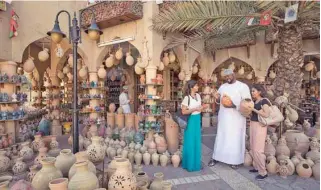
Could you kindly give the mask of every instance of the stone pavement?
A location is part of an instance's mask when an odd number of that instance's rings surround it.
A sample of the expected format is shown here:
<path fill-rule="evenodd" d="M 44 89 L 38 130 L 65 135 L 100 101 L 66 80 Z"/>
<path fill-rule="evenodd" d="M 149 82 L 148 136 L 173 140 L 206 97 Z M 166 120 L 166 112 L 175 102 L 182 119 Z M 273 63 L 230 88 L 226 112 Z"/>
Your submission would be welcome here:
<path fill-rule="evenodd" d="M 256 175 L 248 172 L 249 168 L 243 166 L 236 170 L 234 170 L 225 164 L 219 163 L 211 168 L 206 166 L 212 155 L 215 136 L 213 128 L 209 128 L 203 130 L 202 145 L 202 161 L 204 165 L 204 169 L 199 172 L 188 172 L 180 168 L 175 168 L 171 165 L 166 167 L 156 166 L 158 167 L 150 166 L 144 166 L 143 169 L 152 180 L 153 176 L 153 173 L 159 172 L 163 172 L 166 180 L 170 181 L 173 185 L 173 190 L 249 190 L 257 190 L 261 189 L 268 190 L 299 190 L 303 189 L 310 190 L 315 190 L 320 189 L 320 182 L 315 180 L 313 178 L 305 179 L 295 175 L 289 176 L 286 180 L 276 175 L 271 175 L 263 181 L 257 181 L 254 179 Z"/>

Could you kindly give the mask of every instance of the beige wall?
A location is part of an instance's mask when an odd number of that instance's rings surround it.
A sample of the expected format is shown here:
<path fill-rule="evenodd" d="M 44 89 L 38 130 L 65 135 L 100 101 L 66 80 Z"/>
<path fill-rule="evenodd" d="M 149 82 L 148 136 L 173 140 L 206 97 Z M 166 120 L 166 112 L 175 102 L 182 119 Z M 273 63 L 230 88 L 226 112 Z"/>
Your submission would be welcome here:
<path fill-rule="evenodd" d="M 9 39 L 10 25 L 10 17 L 11 19 L 10 10 L 10 6 L 7 6 L 8 10 L 6 11 L 0 11 L 0 61 L 11 60 L 12 60 L 12 43 L 10 37 Z"/>

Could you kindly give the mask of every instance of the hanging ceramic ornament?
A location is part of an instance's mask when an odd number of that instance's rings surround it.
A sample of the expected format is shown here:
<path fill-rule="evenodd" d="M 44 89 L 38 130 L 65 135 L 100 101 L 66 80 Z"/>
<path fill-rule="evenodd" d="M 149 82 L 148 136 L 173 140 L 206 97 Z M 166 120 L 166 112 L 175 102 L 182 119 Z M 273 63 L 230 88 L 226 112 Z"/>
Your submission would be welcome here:
<path fill-rule="evenodd" d="M 198 73 L 198 76 L 203 79 L 205 76 L 205 71 L 204 73 L 203 69 L 200 69 Z"/>
<path fill-rule="evenodd" d="M 68 65 L 66 65 L 63 69 L 63 73 L 66 74 L 70 72 L 70 69 Z"/>
<path fill-rule="evenodd" d="M 168 55 L 169 54 L 165 52 L 164 55 L 164 56 L 162 60 L 165 66 L 168 66 L 170 62 Z"/>
<path fill-rule="evenodd" d="M 120 46 L 119 48 L 116 52 L 115 54 L 115 58 L 118 60 L 121 60 L 123 56 L 122 48 Z"/>
<path fill-rule="evenodd" d="M 243 75 L 244 73 L 244 67 L 242 65 L 241 67 L 238 71 L 239 76 L 240 75 Z"/>
<path fill-rule="evenodd" d="M 33 71 L 35 67 L 34 60 L 34 58 L 30 56 L 29 57 L 25 62 L 23 66 L 25 72 L 29 73 Z"/>
<path fill-rule="evenodd" d="M 48 61 L 49 55 L 49 50 L 47 48 L 43 48 L 43 50 L 38 53 L 38 59 L 42 62 L 46 61 L 47 59 Z"/>
<path fill-rule="evenodd" d="M 99 69 L 98 70 L 97 74 L 100 79 L 105 79 L 107 75 L 107 73 L 104 67 L 104 65 L 101 65 Z"/>
<path fill-rule="evenodd" d="M 134 63 L 134 58 L 132 57 L 130 52 L 127 52 L 126 55 L 126 61 L 127 65 L 132 66 Z"/>
<path fill-rule="evenodd" d="M 176 59 L 176 57 L 173 51 L 170 51 L 169 56 L 169 61 L 170 63 L 174 63 Z"/>
<path fill-rule="evenodd" d="M 79 77 L 83 78 L 81 79 L 86 79 L 88 75 L 88 71 L 86 66 L 83 66 L 79 71 Z"/>
<path fill-rule="evenodd" d="M 234 71 L 235 69 L 235 63 L 233 61 L 229 66 L 228 68 Z"/>
<path fill-rule="evenodd" d="M 276 73 L 272 70 L 271 72 L 270 70 L 269 77 L 269 78 L 274 79 L 276 77 Z"/>
<path fill-rule="evenodd" d="M 140 68 L 137 63 L 135 66 L 135 73 L 139 75 L 143 74 L 144 70 L 145 69 Z"/>
<path fill-rule="evenodd" d="M 216 74 L 213 74 L 212 76 L 212 80 L 215 84 L 217 82 L 217 78 Z"/>
<path fill-rule="evenodd" d="M 245 77 L 249 80 L 251 80 L 253 77 L 253 70 Z"/>
<path fill-rule="evenodd" d="M 185 78 L 185 71 L 183 70 L 181 70 L 178 76 L 179 80 L 183 81 Z"/>
<path fill-rule="evenodd" d="M 62 49 L 60 44 L 55 45 L 57 46 L 55 50 L 56 54 L 57 57 L 61 58 L 62 57 L 64 53 L 63 49 Z"/>
<path fill-rule="evenodd" d="M 160 62 L 159 67 L 158 65 L 158 70 L 161 71 L 163 71 L 165 66 L 164 66 L 163 62 Z"/>
<path fill-rule="evenodd" d="M 63 72 L 59 70 L 57 74 L 58 78 L 63 79 L 64 77 L 64 76 Z"/>
<path fill-rule="evenodd" d="M 192 68 L 192 73 L 195 74 L 198 72 L 198 66 L 199 65 L 195 64 L 194 65 Z"/>
<path fill-rule="evenodd" d="M 82 67 L 82 59 L 77 59 L 77 70 L 79 71 Z"/>
<path fill-rule="evenodd" d="M 106 59 L 105 64 L 107 68 L 109 68 L 113 66 L 115 61 L 115 58 L 113 54 L 110 54 L 108 58 Z"/>
<path fill-rule="evenodd" d="M 70 68 L 73 68 L 73 54 L 69 54 L 68 60 L 68 64 Z"/>
<path fill-rule="evenodd" d="M 308 64 L 305 65 L 305 69 L 307 72 L 311 72 L 315 67 L 315 62 L 313 61 L 309 61 Z"/>

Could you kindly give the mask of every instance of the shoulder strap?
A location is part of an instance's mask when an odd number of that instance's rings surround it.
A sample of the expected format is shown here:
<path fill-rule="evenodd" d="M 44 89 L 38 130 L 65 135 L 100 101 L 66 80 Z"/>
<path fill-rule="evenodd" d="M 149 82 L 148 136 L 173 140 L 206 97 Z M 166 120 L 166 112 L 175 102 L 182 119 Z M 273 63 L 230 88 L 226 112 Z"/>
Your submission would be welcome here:
<path fill-rule="evenodd" d="M 190 104 L 190 95 L 188 95 L 188 107 Z"/>
<path fill-rule="evenodd" d="M 261 101 L 265 100 L 264 99 L 268 101 L 271 107 L 272 105 L 272 104 L 268 98 L 263 98 Z M 261 108 L 263 108 L 263 105 L 261 105 Z"/>

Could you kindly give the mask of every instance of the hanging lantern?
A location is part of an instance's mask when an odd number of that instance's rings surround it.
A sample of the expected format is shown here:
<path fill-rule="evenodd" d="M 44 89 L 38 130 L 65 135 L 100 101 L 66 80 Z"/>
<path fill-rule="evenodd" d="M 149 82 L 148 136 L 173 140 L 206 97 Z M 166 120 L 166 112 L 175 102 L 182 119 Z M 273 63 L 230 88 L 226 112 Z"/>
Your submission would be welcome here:
<path fill-rule="evenodd" d="M 185 78 L 185 71 L 183 70 L 181 70 L 178 76 L 179 80 L 183 81 Z"/>
<path fill-rule="evenodd" d="M 195 74 L 198 72 L 198 67 L 196 63 L 192 68 L 192 73 Z"/>
<path fill-rule="evenodd" d="M 68 63 L 69 67 L 72 68 L 73 68 L 73 54 L 69 54 Z"/>
<path fill-rule="evenodd" d="M 34 62 L 34 58 L 30 56 L 25 62 L 23 66 L 25 72 L 26 71 L 28 73 L 32 72 L 34 70 L 35 66 Z"/>
<path fill-rule="evenodd" d="M 43 49 L 43 50 L 38 53 L 38 59 L 42 62 L 46 62 L 44 61 L 48 60 L 49 56 L 49 50 L 46 48 Z"/>
<path fill-rule="evenodd" d="M 143 74 L 144 70 L 144 69 L 139 67 L 138 64 L 136 64 L 134 70 L 135 68 L 135 73 L 139 75 Z"/>
<path fill-rule="evenodd" d="M 99 78 L 104 79 L 106 78 L 107 74 L 106 69 L 105 71 L 104 65 L 101 65 L 99 69 L 98 70 L 97 74 Z"/>
<path fill-rule="evenodd" d="M 70 72 L 70 68 L 67 64 L 63 69 L 63 73 L 66 74 Z"/>
<path fill-rule="evenodd" d="M 106 59 L 105 64 L 107 68 L 109 68 L 113 66 L 114 64 L 115 58 L 113 54 L 110 54 L 108 58 Z"/>
<path fill-rule="evenodd" d="M 158 65 L 158 70 L 161 71 L 163 71 L 165 66 L 164 66 L 163 62 L 160 62 L 159 67 Z"/>
<path fill-rule="evenodd" d="M 162 60 L 165 66 L 169 66 L 168 65 L 170 61 L 168 55 L 168 53 L 164 53 L 164 56 Z"/>
<path fill-rule="evenodd" d="M 130 52 L 127 52 L 126 55 L 126 61 L 127 65 L 132 66 L 134 63 L 134 58 L 132 57 Z"/>
<path fill-rule="evenodd" d="M 241 67 L 238 71 L 239 76 L 240 75 L 243 75 L 244 73 L 244 67 L 242 65 Z"/>
<path fill-rule="evenodd" d="M 174 63 L 176 59 L 176 57 L 173 51 L 170 51 L 169 56 L 169 61 L 170 63 Z"/>
<path fill-rule="evenodd" d="M 83 66 L 79 71 L 79 77 L 83 79 L 86 79 L 88 75 L 88 71 L 86 66 Z"/>
<path fill-rule="evenodd" d="M 115 57 L 117 60 L 121 60 L 123 56 L 122 48 L 120 47 L 115 54 Z"/>

